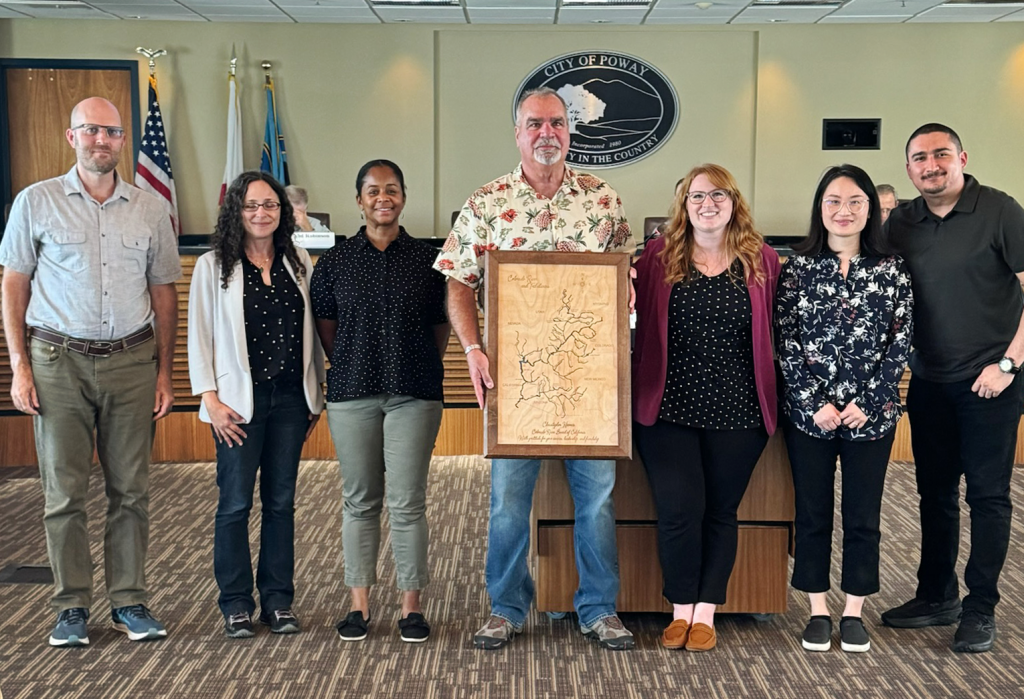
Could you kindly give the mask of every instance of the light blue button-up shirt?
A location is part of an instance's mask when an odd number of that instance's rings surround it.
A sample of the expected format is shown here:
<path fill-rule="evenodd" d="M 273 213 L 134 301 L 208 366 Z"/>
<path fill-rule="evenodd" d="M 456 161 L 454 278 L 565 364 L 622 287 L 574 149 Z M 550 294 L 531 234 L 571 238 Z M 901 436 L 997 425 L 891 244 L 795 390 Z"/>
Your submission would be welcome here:
<path fill-rule="evenodd" d="M 176 238 L 168 215 L 156 197 L 118 179 L 113 195 L 101 204 L 89 195 L 82 184 L 75 165 L 66 175 L 37 183 L 20 192 L 12 206 L 9 220 L 0 245 L 0 266 L 31 276 L 31 297 L 26 314 L 26 324 L 89 340 L 114 340 L 129 336 L 152 323 L 153 315 L 148 286 L 172 283 L 182 277 Z"/>

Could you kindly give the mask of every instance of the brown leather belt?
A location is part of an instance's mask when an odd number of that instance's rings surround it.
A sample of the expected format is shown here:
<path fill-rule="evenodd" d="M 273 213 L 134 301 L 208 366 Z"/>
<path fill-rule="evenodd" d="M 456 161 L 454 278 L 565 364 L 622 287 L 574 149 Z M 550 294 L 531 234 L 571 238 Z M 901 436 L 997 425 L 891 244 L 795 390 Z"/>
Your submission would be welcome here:
<path fill-rule="evenodd" d="M 153 338 L 155 333 L 151 325 L 131 335 L 117 340 L 103 341 L 77 339 L 55 332 L 40 328 L 29 327 L 29 336 L 47 343 L 64 347 L 75 352 L 94 357 L 106 357 L 139 345 Z"/>

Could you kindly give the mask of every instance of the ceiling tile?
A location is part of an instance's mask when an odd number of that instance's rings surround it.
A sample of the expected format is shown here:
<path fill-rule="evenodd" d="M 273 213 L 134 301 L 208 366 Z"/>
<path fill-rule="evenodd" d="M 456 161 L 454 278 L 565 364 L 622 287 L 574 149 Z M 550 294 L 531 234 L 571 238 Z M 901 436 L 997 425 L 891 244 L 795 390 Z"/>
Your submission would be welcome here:
<path fill-rule="evenodd" d="M 471 11 L 478 8 L 505 9 L 518 11 L 520 9 L 544 9 L 549 10 L 553 13 L 557 4 L 556 0 L 516 0 L 513 2 L 510 0 L 466 0 L 466 5 Z"/>
<path fill-rule="evenodd" d="M 791 24 L 801 24 L 814 23 L 826 15 L 831 13 L 836 7 L 788 7 L 774 6 L 756 7 L 750 6 L 732 20 L 731 24 L 771 23 L 775 20 Z"/>
<path fill-rule="evenodd" d="M 647 8 L 618 8 L 562 7 L 558 16 L 558 24 L 589 24 L 596 20 L 605 20 L 597 23 L 639 25 L 647 12 Z"/>
<path fill-rule="evenodd" d="M 242 22 L 265 23 L 293 23 L 293 20 L 283 13 L 279 13 L 275 15 L 257 15 L 249 13 L 225 14 L 203 14 L 210 22 Z"/>
<path fill-rule="evenodd" d="M 914 16 L 942 3 L 946 0 L 850 0 L 832 14 L 832 16 L 851 15 L 851 16 L 878 17 L 889 15 L 896 17 Z"/>
<path fill-rule="evenodd" d="M 424 23 L 465 23 L 465 16 L 461 6 L 426 7 L 400 7 L 376 6 L 374 9 L 383 20 L 390 23 L 399 20 L 405 20 L 409 22 Z"/>
<path fill-rule="evenodd" d="M 863 16 L 855 15 L 840 15 L 835 13 L 824 17 L 818 22 L 822 24 L 838 24 L 842 23 L 851 24 L 880 23 L 899 23 L 909 19 L 911 15 L 900 16 L 891 14 L 887 15 L 874 16 L 868 15 Z"/>
<path fill-rule="evenodd" d="M 958 6 L 940 5 L 924 12 L 908 21 L 916 23 L 943 22 L 968 22 L 977 23 L 990 22 L 1017 11 L 1016 7 L 1005 5 L 982 5 Z"/>
<path fill-rule="evenodd" d="M 1024 21 L 1024 9 L 1018 11 L 1000 18 L 995 21 L 999 22 L 1015 22 Z"/>

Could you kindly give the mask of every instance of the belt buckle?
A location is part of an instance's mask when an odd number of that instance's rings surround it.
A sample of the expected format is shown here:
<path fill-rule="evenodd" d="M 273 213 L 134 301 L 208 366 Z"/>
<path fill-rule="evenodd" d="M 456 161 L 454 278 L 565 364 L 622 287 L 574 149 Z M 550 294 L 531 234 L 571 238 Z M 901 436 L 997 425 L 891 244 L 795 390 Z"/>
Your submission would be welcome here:
<path fill-rule="evenodd" d="M 113 343 L 108 341 L 90 341 L 87 345 L 86 350 L 86 354 L 91 354 L 95 356 L 109 357 L 113 352 Z M 92 350 L 98 350 L 94 353 Z"/>

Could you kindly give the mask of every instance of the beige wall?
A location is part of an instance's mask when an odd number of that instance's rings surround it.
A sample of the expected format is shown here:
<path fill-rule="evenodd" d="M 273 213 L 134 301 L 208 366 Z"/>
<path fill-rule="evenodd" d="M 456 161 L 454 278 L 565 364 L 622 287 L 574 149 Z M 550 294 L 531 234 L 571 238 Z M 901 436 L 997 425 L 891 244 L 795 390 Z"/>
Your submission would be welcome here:
<path fill-rule="evenodd" d="M 876 180 L 893 182 L 905 197 L 912 191 L 903 168 L 903 144 L 911 129 L 928 120 L 945 121 L 961 132 L 970 157 L 968 171 L 1024 201 L 1019 165 L 1024 159 L 1020 114 L 1024 114 L 1024 37 L 1018 24 L 798 26 L 695 28 L 501 28 L 408 26 L 241 24 L 156 22 L 0 20 L 0 57 L 135 59 L 134 46 L 165 47 L 171 56 L 160 60 L 158 75 L 186 233 L 206 233 L 212 228 L 224 159 L 227 62 L 234 42 L 240 59 L 246 166 L 257 166 L 265 114 L 260 60 L 272 60 L 293 182 L 310 188 L 311 208 L 331 211 L 338 232 L 351 232 L 358 224 L 353 178 L 360 164 L 374 156 L 395 159 L 405 170 L 411 194 L 404 223 L 415 236 L 445 235 L 450 214 L 475 187 L 511 169 L 516 161 L 510 118 L 512 94 L 524 75 L 548 58 L 573 50 L 606 49 L 635 54 L 656 65 L 674 83 L 680 99 L 680 122 L 674 135 L 658 152 L 633 165 L 601 171 L 620 192 L 633 225 L 667 210 L 672 184 L 693 164 L 711 159 L 731 168 L 751 200 L 760 226 L 766 234 L 799 234 L 804 230 L 814 184 L 824 166 L 844 159 L 866 167 Z M 881 117 L 882 150 L 841 153 L 820 151 L 822 117 Z M 146 66 L 139 59 L 143 89 Z"/>

